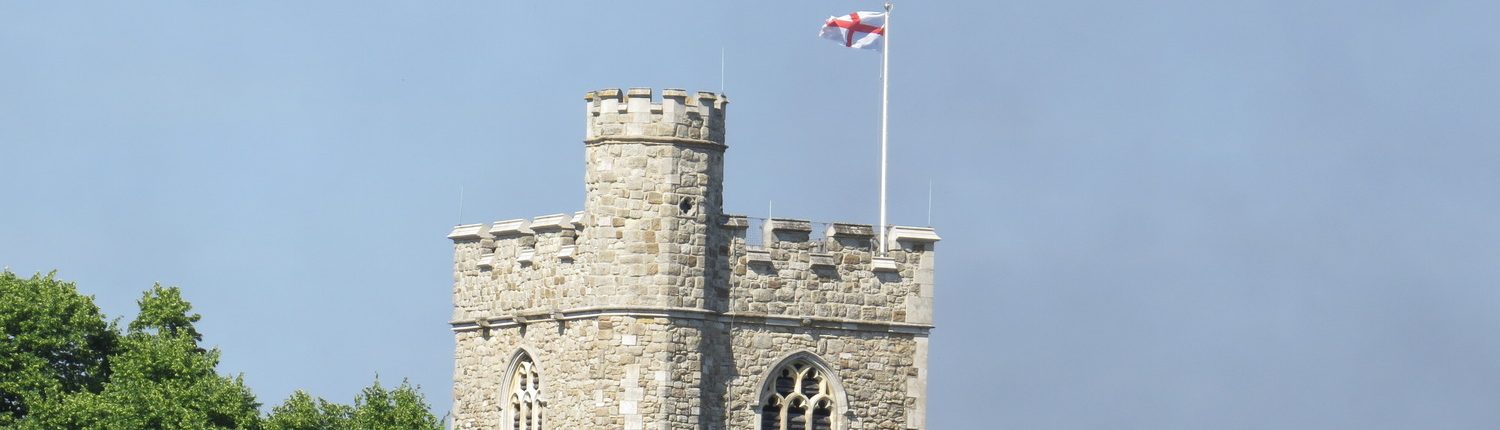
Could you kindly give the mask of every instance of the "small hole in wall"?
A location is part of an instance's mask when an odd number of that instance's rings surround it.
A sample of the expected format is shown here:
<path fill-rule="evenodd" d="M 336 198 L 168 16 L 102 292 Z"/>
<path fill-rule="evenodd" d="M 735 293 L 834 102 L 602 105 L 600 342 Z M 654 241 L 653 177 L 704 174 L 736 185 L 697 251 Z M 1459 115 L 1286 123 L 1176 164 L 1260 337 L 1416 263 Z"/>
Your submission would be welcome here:
<path fill-rule="evenodd" d="M 680 202 L 678 206 L 682 214 L 686 215 L 692 210 L 693 204 L 691 199 L 684 197 Z"/>

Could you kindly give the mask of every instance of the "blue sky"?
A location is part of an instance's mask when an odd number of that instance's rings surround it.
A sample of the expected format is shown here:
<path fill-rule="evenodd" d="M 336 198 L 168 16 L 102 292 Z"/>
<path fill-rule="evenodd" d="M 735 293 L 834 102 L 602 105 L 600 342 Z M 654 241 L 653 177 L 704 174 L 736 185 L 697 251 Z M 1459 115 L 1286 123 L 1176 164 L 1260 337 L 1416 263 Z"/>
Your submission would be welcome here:
<path fill-rule="evenodd" d="M 1500 120 L 1500 7 L 1488 2 L 1180 2 L 948 2 L 899 3 L 893 21 L 891 80 L 891 222 L 925 226 L 929 181 L 934 189 L 931 222 L 940 233 L 929 425 L 937 429 L 1021 428 L 1032 429 L 1496 428 L 1500 416 Z M 880 57 L 815 38 L 826 16 L 880 7 L 878 2 L 464 2 L 0 3 L 0 264 L 22 274 L 55 269 L 93 295 L 109 315 L 129 318 L 139 293 L 155 282 L 181 286 L 204 318 L 205 341 L 223 349 L 222 372 L 242 373 L 264 403 L 277 404 L 296 388 L 346 402 L 375 375 L 419 383 L 441 414 L 451 404 L 450 245 L 443 237 L 452 225 L 579 210 L 582 204 L 582 94 L 591 89 L 635 86 L 720 91 L 730 94 L 726 211 L 760 216 L 773 200 L 777 217 L 875 222 Z"/>

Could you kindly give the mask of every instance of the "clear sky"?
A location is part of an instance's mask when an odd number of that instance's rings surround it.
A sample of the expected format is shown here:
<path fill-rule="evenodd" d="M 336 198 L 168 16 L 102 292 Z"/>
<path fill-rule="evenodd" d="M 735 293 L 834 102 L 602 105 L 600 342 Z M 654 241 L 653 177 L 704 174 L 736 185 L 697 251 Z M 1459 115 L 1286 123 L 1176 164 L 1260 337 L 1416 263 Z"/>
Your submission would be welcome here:
<path fill-rule="evenodd" d="M 1500 427 L 1500 29 L 1497 2 L 1232 1 L 904 1 L 893 16 L 891 82 L 891 222 L 926 226 L 929 182 L 939 245 L 929 424 L 933 429 L 1492 429 Z M 761 217 L 772 200 L 778 217 L 875 222 L 880 56 L 815 38 L 823 18 L 879 5 L 878 1 L 755 2 L 0 2 L 0 264 L 22 274 L 55 269 L 93 295 L 110 316 L 131 317 L 138 294 L 155 282 L 180 286 L 204 317 L 205 341 L 223 349 L 222 372 L 243 373 L 263 403 L 278 404 L 297 387 L 345 403 L 375 376 L 420 384 L 441 415 L 451 405 L 450 244 L 444 237 L 452 225 L 579 210 L 582 204 L 583 92 L 598 88 L 644 86 L 718 91 L 730 94 L 726 210 Z"/>

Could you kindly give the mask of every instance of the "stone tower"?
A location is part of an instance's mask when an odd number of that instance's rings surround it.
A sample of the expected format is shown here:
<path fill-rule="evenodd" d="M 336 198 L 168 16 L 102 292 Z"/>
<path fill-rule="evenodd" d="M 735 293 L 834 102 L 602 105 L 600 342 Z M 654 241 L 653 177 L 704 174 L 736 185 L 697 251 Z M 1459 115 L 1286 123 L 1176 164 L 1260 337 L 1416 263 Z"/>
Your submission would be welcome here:
<path fill-rule="evenodd" d="M 723 213 L 726 97 L 667 89 L 656 102 L 650 89 L 604 90 L 587 93 L 583 211 L 455 227 L 449 237 L 455 243 L 454 312 L 451 324 L 456 337 L 454 424 L 460 429 L 925 429 L 927 335 L 932 327 L 933 259 L 937 236 L 928 228 L 889 227 L 891 248 L 883 253 L 873 245 L 876 230 L 867 224 L 822 224 L 790 219 L 757 220 Z M 757 223 L 760 241 L 746 233 Z"/>
<path fill-rule="evenodd" d="M 626 305 L 710 309 L 706 295 L 710 221 L 721 219 L 724 141 L 724 110 L 727 100 L 712 93 L 700 92 L 690 97 L 686 91 L 670 89 L 663 91 L 661 103 L 653 104 L 651 89 L 634 88 L 625 93 L 622 101 L 620 91 L 613 89 L 587 93 L 587 133 L 585 141 L 585 192 L 582 260 L 591 266 L 586 283 L 598 301 L 592 305 Z"/>

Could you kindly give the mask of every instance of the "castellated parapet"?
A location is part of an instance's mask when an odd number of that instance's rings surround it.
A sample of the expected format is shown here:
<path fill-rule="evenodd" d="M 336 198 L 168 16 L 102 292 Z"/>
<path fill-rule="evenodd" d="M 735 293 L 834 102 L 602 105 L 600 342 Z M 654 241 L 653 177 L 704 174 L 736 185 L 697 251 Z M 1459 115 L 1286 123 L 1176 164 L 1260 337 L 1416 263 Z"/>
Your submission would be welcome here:
<path fill-rule="evenodd" d="M 937 235 L 930 228 L 888 227 L 890 249 L 878 250 L 874 226 L 787 219 L 758 220 L 722 213 L 722 196 L 726 98 L 717 94 L 666 89 L 657 103 L 648 89 L 606 89 L 586 94 L 584 210 L 456 227 L 449 235 L 455 246 L 452 328 L 456 334 L 455 426 L 466 429 L 526 428 L 516 416 L 544 410 L 543 428 L 678 429 L 764 429 L 774 402 L 772 374 L 791 362 L 812 363 L 826 373 L 828 406 L 837 412 L 824 419 L 831 429 L 925 429 L 927 337 L 932 327 L 933 271 Z M 541 402 L 519 414 L 514 373 L 522 357 L 536 363 Z"/>
<path fill-rule="evenodd" d="M 645 88 L 632 88 L 624 92 L 617 89 L 607 89 L 586 93 L 588 121 L 585 143 L 590 143 L 608 139 L 616 139 L 723 145 L 725 108 L 728 103 L 727 97 L 708 92 L 689 93 L 680 89 L 667 89 L 662 91 L 660 102 L 653 102 L 653 90 Z"/>

